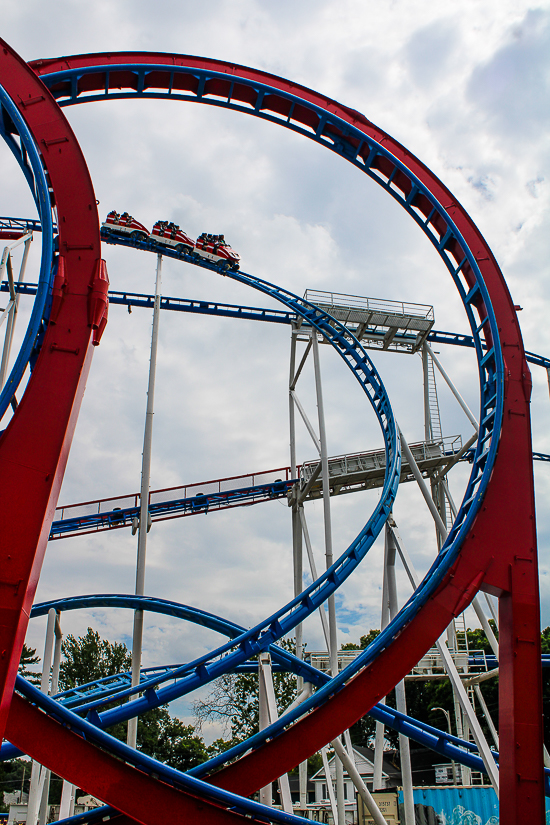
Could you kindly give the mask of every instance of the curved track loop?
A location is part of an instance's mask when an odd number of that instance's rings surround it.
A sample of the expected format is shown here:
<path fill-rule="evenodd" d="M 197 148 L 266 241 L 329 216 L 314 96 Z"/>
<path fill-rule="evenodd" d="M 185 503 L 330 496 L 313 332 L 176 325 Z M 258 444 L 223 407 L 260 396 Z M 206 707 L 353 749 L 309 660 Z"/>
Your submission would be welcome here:
<path fill-rule="evenodd" d="M 260 116 L 307 135 L 342 155 L 380 183 L 405 208 L 429 236 L 458 284 L 475 337 L 482 383 L 482 435 L 465 501 L 444 552 L 414 598 L 363 660 L 367 667 L 321 706 L 280 735 L 211 778 L 213 783 L 247 795 L 285 771 L 358 719 L 408 671 L 445 628 L 451 618 L 461 612 L 481 586 L 501 596 L 501 823 L 542 819 L 541 705 L 539 669 L 540 654 L 537 573 L 528 399 L 530 385 L 517 318 L 507 288 L 489 248 L 468 215 L 436 177 L 400 145 L 360 115 L 313 92 L 267 74 L 219 62 L 179 56 L 134 54 L 85 56 L 33 64 L 40 74 L 58 73 L 47 79 L 61 103 L 81 102 L 77 95 L 86 92 L 85 100 L 132 96 L 172 97 L 219 105 Z M 32 748 L 32 739 L 20 724 L 14 732 Z M 17 699 L 12 716 L 28 713 Z M 53 754 L 46 761 L 57 771 Z M 92 789 L 91 770 L 87 787 Z"/>
<path fill-rule="evenodd" d="M 65 298 L 58 311 L 55 325 L 50 325 L 45 334 L 41 351 L 24 395 L 0 441 L 0 560 L 1 564 L 0 643 L 0 733 L 4 731 L 28 618 L 34 595 L 91 356 L 91 330 L 88 317 L 89 287 L 100 265 L 99 224 L 94 193 L 85 162 L 75 138 L 63 114 L 49 93 L 24 62 L 2 41 L 0 45 L 0 78 L 7 97 L 12 100 L 40 150 L 49 185 L 54 190 L 60 226 L 60 248 L 62 257 L 55 262 L 64 287 Z M 40 210 L 46 218 L 47 208 Z"/>
<path fill-rule="evenodd" d="M 467 529 L 455 544 L 453 565 L 436 588 L 428 588 L 426 604 L 382 654 L 342 692 L 285 734 L 229 768 L 216 779 L 246 794 L 263 783 L 350 724 L 401 678 L 481 586 L 501 596 L 501 759 L 502 812 L 513 821 L 529 811 L 535 820 L 541 816 L 542 768 L 539 757 L 542 744 L 539 720 L 541 711 L 538 589 L 529 414 L 530 378 L 514 306 L 498 266 L 478 228 L 436 176 L 396 141 L 358 113 L 311 91 L 262 72 L 221 62 L 176 55 L 125 54 L 84 56 L 37 62 L 32 66 L 47 79 L 61 105 L 85 100 L 134 96 L 173 97 L 232 108 L 272 120 L 325 144 L 374 178 L 407 210 L 432 240 L 454 277 L 463 298 L 475 336 L 481 334 L 489 352 L 484 357 L 479 342 L 476 348 L 482 371 L 482 436 L 474 471 L 490 459 L 485 448 L 492 440 L 487 418 L 497 413 L 486 408 L 491 389 L 502 404 L 502 426 L 497 420 L 498 452 L 486 491 L 477 476 L 477 498 L 450 535 L 451 543 L 463 526 Z M 499 376 L 502 352 L 505 386 L 495 387 L 492 379 Z M 483 294 L 485 283 L 490 300 Z M 493 375 L 483 374 L 487 366 Z"/>

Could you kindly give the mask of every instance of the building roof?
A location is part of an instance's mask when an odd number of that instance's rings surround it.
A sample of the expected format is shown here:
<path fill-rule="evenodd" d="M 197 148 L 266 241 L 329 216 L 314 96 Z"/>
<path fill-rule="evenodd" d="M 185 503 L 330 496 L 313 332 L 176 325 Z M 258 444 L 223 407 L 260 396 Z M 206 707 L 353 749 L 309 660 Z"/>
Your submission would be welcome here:
<path fill-rule="evenodd" d="M 374 772 L 374 749 L 360 746 L 354 746 L 353 748 L 356 766 L 361 778 L 371 780 Z M 383 758 L 382 777 L 386 780 L 391 780 L 396 773 L 400 776 L 399 771 L 387 758 Z M 311 778 L 311 782 L 325 781 L 325 771 L 323 765 Z M 329 770 L 333 780 L 335 777 L 335 756 L 333 755 L 329 760 Z M 348 776 L 347 772 L 344 768 L 344 777 Z"/>

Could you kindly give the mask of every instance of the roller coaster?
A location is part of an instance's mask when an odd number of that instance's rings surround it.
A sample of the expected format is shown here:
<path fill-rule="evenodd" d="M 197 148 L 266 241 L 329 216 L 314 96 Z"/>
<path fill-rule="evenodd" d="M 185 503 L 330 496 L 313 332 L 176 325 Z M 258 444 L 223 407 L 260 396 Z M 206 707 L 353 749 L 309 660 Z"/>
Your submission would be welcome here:
<path fill-rule="evenodd" d="M 8 256 L 2 260 L 9 278 L 1 287 L 11 295 L 2 319 L 6 319 L 22 293 L 35 296 L 24 340 L 0 391 L 0 416 L 11 416 L 0 437 L 0 551 L 2 560 L 0 646 L 2 758 L 23 753 L 107 803 L 86 819 L 151 824 L 177 818 L 218 824 L 252 818 L 267 822 L 299 822 L 302 818 L 248 798 L 337 738 L 366 713 L 458 762 L 488 772 L 500 793 L 500 823 L 544 822 L 545 782 L 543 762 L 540 624 L 529 402 L 531 383 L 528 361 L 547 367 L 546 359 L 525 353 L 515 308 L 493 253 L 468 214 L 432 172 L 399 143 L 359 113 L 304 87 L 248 67 L 184 55 L 133 53 L 79 55 L 26 63 L 3 41 L 0 74 L 0 128 L 27 181 L 39 212 L 39 222 L 3 218 L 0 235 L 18 243 L 40 228 L 42 247 L 38 284 L 15 284 Z M 332 599 L 391 522 L 392 506 L 403 474 L 421 475 L 418 459 L 398 428 L 384 384 L 361 341 L 363 330 L 345 323 L 331 305 L 304 297 L 247 273 L 164 246 L 161 253 L 218 272 L 283 304 L 281 311 L 163 297 L 160 308 L 285 324 L 308 334 L 314 349 L 320 339 L 333 347 L 358 382 L 377 419 L 384 444 L 377 504 L 363 528 L 342 555 L 287 603 L 250 629 L 197 609 L 149 597 L 95 594 L 32 606 L 48 539 L 61 535 L 69 521 L 54 512 L 94 349 L 106 333 L 108 302 L 152 307 L 152 296 L 110 292 L 94 189 L 80 147 L 62 111 L 65 106 L 123 98 L 160 99 L 206 104 L 256 117 L 294 131 L 330 150 L 382 187 L 423 231 L 454 280 L 470 324 L 471 336 L 430 331 L 431 339 L 474 348 L 479 369 L 480 409 L 477 435 L 468 455 L 472 467 L 463 500 L 426 576 L 415 584 L 414 594 L 384 626 L 380 635 L 345 668 L 329 676 L 276 644 Z M 137 686 L 124 674 L 51 697 L 16 675 L 29 617 L 91 606 L 122 607 L 163 613 L 216 630 L 228 640 L 192 662 L 143 670 Z M 293 672 L 316 689 L 254 736 L 186 774 L 167 767 L 109 736 L 108 726 L 180 697 L 228 673 L 252 668 L 251 658 L 270 652 L 275 668 Z M 418 722 L 380 703 L 481 591 L 499 598 L 500 754 Z M 299 473 L 293 462 L 282 474 L 201 497 L 198 490 L 171 498 L 172 512 L 158 512 L 159 518 L 280 497 L 296 488 Z M 123 527 L 137 518 L 137 509 L 113 507 L 93 523 L 71 521 L 72 532 Z M 328 465 L 312 470 L 301 497 L 313 494 L 315 481 L 323 477 L 322 500 L 328 500 Z M 151 237 L 109 239 L 151 252 L 158 252 Z M 392 332 L 379 346 L 410 346 L 412 332 Z M 450 462 L 466 456 L 466 446 L 447 457 Z"/>

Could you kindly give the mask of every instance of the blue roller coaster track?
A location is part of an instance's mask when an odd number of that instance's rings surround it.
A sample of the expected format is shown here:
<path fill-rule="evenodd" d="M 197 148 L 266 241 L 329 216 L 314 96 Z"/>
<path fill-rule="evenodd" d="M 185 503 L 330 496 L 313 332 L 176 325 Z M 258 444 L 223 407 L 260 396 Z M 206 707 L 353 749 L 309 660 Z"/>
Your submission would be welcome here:
<path fill-rule="evenodd" d="M 95 596 L 84 596 L 62 599 L 35 605 L 31 617 L 45 616 L 52 608 L 58 612 L 86 608 L 109 607 L 146 610 L 193 622 L 214 631 L 234 638 L 243 633 L 243 627 L 210 613 L 170 601 L 148 597 L 103 594 Z M 89 724 L 102 729 L 105 725 L 97 713 L 100 707 L 114 701 L 124 701 L 132 691 L 127 689 L 131 682 L 130 673 L 121 673 L 63 692 L 52 698 L 46 697 L 19 677 L 17 688 L 28 698 L 51 714 L 57 702 L 57 717 L 65 719 L 59 708 L 71 709 L 81 717 L 86 715 L 86 724 L 75 725 L 83 735 L 89 735 Z M 369 713 L 374 719 L 443 755 L 477 771 L 485 771 L 475 745 L 410 717 L 386 705 L 377 704 Z M 330 683 L 330 677 L 276 645 L 268 647 L 274 662 L 285 672 L 292 672 L 319 688 Z M 150 698 L 155 697 L 155 689 L 159 683 L 175 677 L 178 665 L 143 669 L 141 684 L 136 690 L 144 691 Z M 219 760 L 215 759 L 189 771 L 187 775 L 201 777 L 213 769 Z M 0 752 L 0 758 L 4 760 L 19 755 L 20 751 L 5 743 Z M 546 769 L 546 793 L 550 796 L 550 771 Z M 175 777 L 172 769 L 168 769 L 164 777 L 173 781 Z M 98 812 L 91 812 L 85 821 L 93 821 Z M 151 770 L 151 764 L 146 760 L 140 767 Z M 257 664 L 250 661 L 248 670 L 257 669 Z M 113 809 L 105 807 L 100 809 L 105 815 Z M 550 666 L 549 657 L 544 657 L 544 666 Z M 150 707 L 157 707 L 157 702 L 153 700 Z M 124 745 L 119 755 L 126 753 Z M 498 761 L 498 753 L 494 752 L 494 756 Z M 471 664 L 476 664 L 474 656 Z"/>
<path fill-rule="evenodd" d="M 18 678 L 17 687 L 28 699 L 87 738 L 149 773 L 247 814 L 290 823 L 296 819 L 213 787 L 197 778 L 251 748 L 256 748 L 335 693 L 356 673 L 375 659 L 416 615 L 450 570 L 478 511 L 494 467 L 503 413 L 504 370 L 498 325 L 477 260 L 455 224 L 448 208 L 441 204 L 416 175 L 379 143 L 369 141 L 360 129 L 310 103 L 320 125 L 313 132 L 290 119 L 283 121 L 259 106 L 252 111 L 231 98 L 231 91 L 226 101 L 175 92 L 172 82 L 166 92 L 147 91 L 147 72 L 167 70 L 164 65 L 109 65 L 109 72 L 132 71 L 136 77 L 135 89 L 79 96 L 78 80 L 97 71 L 97 67 L 72 69 L 41 76 L 62 105 L 100 100 L 138 97 L 194 100 L 252 114 L 294 130 L 338 153 L 382 186 L 407 212 L 433 244 L 451 274 L 464 304 L 473 335 L 453 343 L 475 348 L 479 367 L 481 404 L 480 432 L 465 497 L 445 544 L 419 588 L 375 641 L 338 675 L 327 681 L 308 699 L 259 734 L 185 775 L 163 766 L 106 735 L 101 729 L 171 700 L 245 664 L 261 651 L 269 649 L 328 599 L 364 558 L 388 518 L 398 487 L 401 451 L 395 421 L 384 387 L 368 355 L 347 328 L 315 306 L 283 288 L 242 272 L 222 273 L 284 304 L 287 319 L 256 308 L 208 304 L 204 313 L 288 323 L 299 317 L 328 340 L 353 372 L 368 397 L 383 432 L 386 454 L 386 478 L 379 502 L 362 531 L 332 567 L 295 598 L 250 630 L 242 630 L 205 656 L 165 672 L 156 671 L 135 688 L 118 691 L 117 698 L 127 698 L 143 691 L 145 695 L 126 702 L 123 706 L 98 712 L 106 699 L 97 699 L 78 707 L 89 714 L 88 721 Z M 34 304 L 33 317 L 39 320 L 28 332 L 11 381 L 0 397 L 0 414 L 8 407 L 33 349 L 39 346 L 39 325 L 48 321 L 46 298 Z M 48 245 L 53 234 L 50 211 L 42 206 L 40 214 L 45 236 L 39 293 L 47 292 L 52 276 L 52 247 Z M 434 729 L 424 731 L 445 749 L 472 750 L 465 742 L 458 745 Z M 11 147 L 27 177 L 32 164 L 32 140 L 24 153 L 17 144 Z M 228 77 L 208 69 L 195 69 L 199 90 L 211 79 Z M 399 721 L 403 731 L 422 730 L 420 725 L 384 709 L 378 712 Z M 239 84 L 248 85 L 262 99 L 274 89 L 240 77 Z M 427 217 L 414 208 L 413 200 L 421 194 L 433 207 Z M 443 237 L 437 237 L 430 222 L 435 214 L 443 217 L 447 228 Z M 141 306 L 150 297 L 120 294 L 120 304 Z M 380 158 L 388 159 L 394 171 L 387 180 L 381 175 L 375 161 Z M 391 184 L 398 173 L 412 183 L 408 195 Z M 465 253 L 462 262 L 454 263 L 448 250 L 455 244 Z M 465 286 L 461 274 L 467 263 L 473 274 L 476 284 Z M 201 312 L 200 302 L 183 302 L 178 311 Z M 284 93 L 292 109 L 305 103 L 296 95 Z M 473 309 L 481 302 L 487 315 L 479 322 Z M 174 64 L 170 69 L 172 77 L 187 69 Z M 148 242 L 125 244 L 155 251 Z M 220 267 L 203 261 L 203 267 L 220 272 Z M 366 161 L 359 152 L 367 145 L 368 155 Z"/>
<path fill-rule="evenodd" d="M 334 691 L 335 683 L 303 663 L 281 660 L 282 651 L 275 649 L 274 642 L 322 604 L 330 591 L 335 590 L 363 557 L 386 520 L 389 510 L 379 506 L 356 541 L 325 576 L 324 593 L 319 579 L 293 603 L 287 604 L 287 617 L 280 612 L 249 632 L 238 629 L 239 645 L 228 643 L 194 662 L 176 667 L 143 670 L 140 685 L 132 688 L 124 674 L 104 685 L 94 684 L 82 687 L 79 696 L 72 693 L 56 697 L 58 704 L 82 714 L 100 730 L 186 694 L 225 673 L 249 666 L 247 661 L 262 649 L 271 649 L 276 667 L 286 667 L 316 685 L 318 689 L 311 699 L 293 712 L 291 717 L 299 718 L 306 706 L 317 707 L 329 688 Z M 383 499 L 393 501 L 399 476 L 398 444 L 392 444 L 384 427 L 387 423 L 389 406 L 370 360 L 359 343 L 345 327 L 313 305 L 282 289 L 243 273 L 230 273 L 230 277 L 252 286 L 286 304 L 287 311 L 163 297 L 160 304 L 163 309 L 288 324 L 295 323 L 300 316 L 304 325 L 316 327 L 339 351 L 367 391 L 384 431 L 387 457 L 394 455 L 390 471 L 392 484 L 385 483 Z M 475 769 L 483 769 L 483 761 L 468 744 L 378 704 L 370 713 L 373 717 L 403 732 L 446 755 L 466 762 Z M 150 240 L 142 241 L 106 235 L 103 241 L 163 254 L 210 270 L 221 271 L 219 266 L 156 244 Z M 223 497 L 251 501 L 284 496 L 294 481 L 284 481 L 277 484 L 225 492 Z M 246 747 L 237 746 L 228 753 L 207 762 L 194 772 L 203 776 L 250 746 L 259 745 L 266 737 L 265 731 L 248 741 Z M 110 303 L 152 309 L 154 296 L 109 292 Z M 111 524 L 130 521 L 138 515 L 136 507 L 85 519 L 81 523 L 83 529 L 92 526 L 98 518 Z M 187 512 L 206 512 L 211 503 L 197 496 L 157 506 L 164 509 L 169 505 Z M 455 336 L 456 340 L 446 342 L 481 349 L 481 342 L 472 336 Z M 363 666 L 364 654 L 345 670 L 346 680 Z M 35 294 L 36 286 L 22 283 L 16 288 L 24 294 Z M 290 721 L 290 714 L 269 729 L 271 735 Z M 104 705 L 125 700 L 124 705 L 101 712 Z M 4 746 L 3 759 L 14 753 L 9 746 Z M 52 532 L 68 529 L 69 521 L 64 527 L 53 525 Z M 432 333 L 432 341 L 441 342 L 438 336 L 447 334 Z M 361 555 L 356 547 L 362 537 Z M 238 628 L 233 625 L 232 641 Z M 2 283 L 0 289 L 7 289 L 9 285 Z M 26 230 L 38 228 L 25 225 Z"/>
<path fill-rule="evenodd" d="M 143 669 L 140 686 L 131 690 L 131 677 L 129 673 L 116 674 L 58 694 L 52 699 L 65 708 L 74 710 L 79 716 L 86 716 L 87 720 L 102 729 L 106 724 L 97 713 L 99 708 L 116 701 L 124 701 L 136 691 L 145 692 L 151 700 L 151 707 L 156 707 L 155 692 L 158 685 L 165 681 L 175 679 L 185 666 L 175 665 Z M 243 633 L 243 628 L 225 619 L 198 609 L 166 600 L 147 597 L 101 594 L 101 595 L 72 597 L 34 605 L 31 617 L 45 616 L 52 609 L 61 612 L 86 608 L 109 607 L 131 609 L 142 609 L 192 622 L 234 639 Z M 386 705 L 376 704 L 369 714 L 376 720 L 447 757 L 478 771 L 483 771 L 484 767 L 475 745 L 408 716 Z M 277 670 L 294 673 L 318 688 L 331 682 L 330 677 L 275 644 L 268 647 Z M 19 755 L 20 751 L 5 743 L 0 752 L 0 758 L 4 760 Z M 494 657 L 483 657 L 483 662 L 472 655 L 470 665 L 499 666 Z M 192 775 L 201 776 L 208 772 L 216 763 L 212 761 L 188 772 Z M 28 694 L 22 680 L 17 687 L 30 698 L 36 699 L 36 693 Z M 257 670 L 257 663 L 247 662 L 245 671 Z M 543 656 L 543 666 L 550 666 L 550 656 Z M 550 771 L 547 771 L 547 791 L 550 796 Z M 108 722 L 113 725 L 120 719 Z"/>

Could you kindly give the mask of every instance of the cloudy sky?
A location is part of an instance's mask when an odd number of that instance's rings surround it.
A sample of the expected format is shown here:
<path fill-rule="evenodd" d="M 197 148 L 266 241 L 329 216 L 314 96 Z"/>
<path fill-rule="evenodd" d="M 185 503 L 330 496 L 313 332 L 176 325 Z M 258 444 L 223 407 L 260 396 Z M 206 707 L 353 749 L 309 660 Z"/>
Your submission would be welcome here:
<path fill-rule="evenodd" d="M 308 86 L 360 111 L 407 146 L 441 177 L 472 215 L 493 248 L 521 312 L 526 349 L 550 355 L 548 255 L 550 4 L 507 0 L 440 0 L 439 4 L 408 0 L 343 0 L 178 2 L 49 2 L 4 0 L 2 35 L 26 60 L 97 51 L 144 50 L 195 54 L 253 66 Z M 242 269 L 302 294 L 308 288 L 434 305 L 437 329 L 467 332 L 467 322 L 449 277 L 424 235 L 379 188 L 342 160 L 301 137 L 235 113 L 172 102 L 124 101 L 65 109 L 88 161 L 103 219 L 110 209 L 128 210 L 148 227 L 158 218 L 174 220 L 195 238 L 201 231 L 222 232 L 242 257 Z M 165 312 L 161 321 L 151 489 L 280 467 L 288 464 L 288 328 Z M 149 535 L 146 592 L 202 607 L 249 627 L 292 596 L 290 513 L 283 501 L 155 525 Z M 108 329 L 95 357 L 60 500 L 61 505 L 139 490 L 151 312 L 111 307 Z M 136 540 L 126 531 L 54 542 L 48 549 L 37 600 L 84 593 L 134 591 Z M 330 454 L 378 448 L 382 441 L 369 406 L 335 355 L 321 348 Z M 338 598 L 340 642 L 353 641 L 379 623 L 382 549 L 378 544 Z M 423 437 L 421 366 L 418 356 L 372 353 L 409 443 Z M 163 272 L 163 294 L 267 306 L 260 294 L 192 266 L 166 260 Z M 215 635 L 166 620 L 148 619 L 143 657 L 146 665 L 186 660 L 218 643 Z M 416 488 L 402 487 L 394 510 L 401 534 L 420 571 L 426 570 L 435 552 L 435 534 Z M 105 246 L 112 288 L 151 293 L 154 285 L 154 255 Z M 343 551 L 368 517 L 377 493 L 344 496 L 333 501 L 335 553 Z M 34 216 L 34 207 L 8 150 L 0 146 L 0 214 Z M 548 564 L 550 483 L 548 465 L 536 466 L 544 626 L 550 623 Z M 79 634 L 91 624 L 108 638 L 130 642 L 132 617 L 129 612 L 99 611 L 66 616 L 64 630 Z M 439 356 L 473 409 L 479 407 L 475 362 L 471 352 L 441 347 Z M 548 383 L 543 370 L 534 368 L 533 429 L 535 450 L 550 453 Z M 443 433 L 470 437 L 470 425 L 442 386 L 440 396 Z M 307 511 L 319 566 L 323 565 L 321 506 L 311 503 Z M 310 650 L 324 646 L 317 618 L 304 631 Z M 312 418 L 316 415 L 309 372 L 299 390 Z M 299 461 L 315 458 L 307 432 L 299 432 Z M 452 479 L 453 494 L 460 501 L 467 474 L 461 467 Z M 31 623 L 28 640 L 41 651 L 43 623 Z M 177 711 L 186 718 L 190 710 L 181 702 Z"/>

